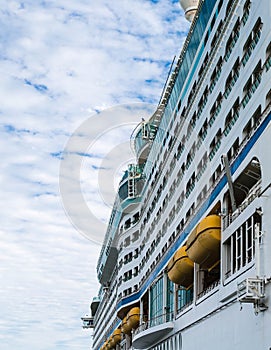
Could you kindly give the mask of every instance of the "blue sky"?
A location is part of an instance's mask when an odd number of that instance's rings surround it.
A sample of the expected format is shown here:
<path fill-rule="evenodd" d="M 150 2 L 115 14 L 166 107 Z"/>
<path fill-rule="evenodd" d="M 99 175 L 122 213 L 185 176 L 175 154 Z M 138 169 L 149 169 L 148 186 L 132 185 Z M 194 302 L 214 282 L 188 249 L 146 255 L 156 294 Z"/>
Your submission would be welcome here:
<path fill-rule="evenodd" d="M 57 0 L 2 0 L 0 11 L 0 67 L 1 73 L 0 96 L 1 207 L 0 250 L 0 306 L 1 310 L 0 327 L 0 350 L 19 349 L 51 350 L 58 349 L 89 349 L 91 345 L 91 332 L 81 330 L 80 317 L 87 313 L 91 299 L 97 293 L 98 287 L 95 268 L 100 245 L 111 208 L 114 191 L 126 163 L 132 161 L 133 156 L 129 150 L 129 133 L 141 119 L 143 112 L 134 107 L 126 111 L 118 106 L 134 106 L 141 103 L 154 105 L 158 102 L 171 61 L 179 52 L 188 28 L 178 1 L 118 0 Z M 81 210 L 70 213 L 60 193 L 60 166 L 71 139 L 79 134 L 78 142 L 71 147 L 72 165 L 64 179 L 70 181 L 75 173 L 74 161 L 78 161 L 80 190 L 87 208 L 96 220 L 86 223 L 99 239 L 87 240 L 79 226 L 82 221 Z M 65 182 L 66 187 L 72 192 L 72 182 Z M 80 221 L 74 222 L 73 215 Z M 87 133 L 84 127 L 87 120 Z"/>

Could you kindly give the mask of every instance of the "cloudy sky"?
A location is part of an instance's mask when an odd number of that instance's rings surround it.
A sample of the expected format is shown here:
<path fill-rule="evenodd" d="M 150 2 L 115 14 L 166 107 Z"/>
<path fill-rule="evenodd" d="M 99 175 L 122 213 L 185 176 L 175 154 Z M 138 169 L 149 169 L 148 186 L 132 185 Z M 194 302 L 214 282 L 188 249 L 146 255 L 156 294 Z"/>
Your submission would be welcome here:
<path fill-rule="evenodd" d="M 101 242 L 112 203 L 111 189 L 116 186 L 124 164 L 131 161 L 132 156 L 128 151 L 130 132 L 140 120 L 158 101 L 172 58 L 179 53 L 188 27 L 178 2 L 174 0 L 24 0 L 2 0 L 0 8 L 0 65 L 1 73 L 0 96 L 1 207 L 0 250 L 0 346 L 1 350 L 19 349 L 51 350 L 58 349 L 89 349 L 91 345 L 91 332 L 81 330 L 80 317 L 88 312 L 89 303 L 98 290 L 95 269 Z M 88 219 L 80 217 L 80 213 L 87 215 Z"/>

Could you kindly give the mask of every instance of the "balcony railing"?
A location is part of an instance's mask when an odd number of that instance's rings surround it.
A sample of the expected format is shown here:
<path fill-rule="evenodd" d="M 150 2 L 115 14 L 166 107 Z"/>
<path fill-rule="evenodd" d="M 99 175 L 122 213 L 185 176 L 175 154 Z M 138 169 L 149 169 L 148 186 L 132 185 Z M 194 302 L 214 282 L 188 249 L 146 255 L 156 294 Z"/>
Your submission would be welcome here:
<path fill-rule="evenodd" d="M 257 77 L 256 77 L 254 82 L 249 89 L 245 95 L 242 101 L 242 105 L 244 109 L 245 108 L 249 101 L 252 97 L 259 85 L 261 81 L 261 73 L 259 73 Z"/>
<path fill-rule="evenodd" d="M 238 40 L 239 36 L 239 32 L 240 31 L 236 32 L 237 33 L 233 36 L 232 41 L 228 48 L 225 56 L 225 60 L 226 62 L 228 61 L 231 54 L 235 45 Z"/>
<path fill-rule="evenodd" d="M 223 218 L 223 228 L 224 230 L 239 216 L 254 199 L 260 194 L 261 190 L 261 181 L 259 181 L 251 190 L 249 195 L 234 212 L 227 215 Z"/>
<path fill-rule="evenodd" d="M 219 286 L 220 282 L 219 278 L 218 280 L 215 281 L 201 292 L 202 293 L 199 293 L 197 297 L 198 299 L 202 297 L 207 294 L 218 286 Z"/>
<path fill-rule="evenodd" d="M 222 70 L 222 68 L 219 68 L 217 71 L 215 78 L 211 81 L 210 90 L 209 88 L 210 92 L 211 94 L 212 92 L 213 91 L 216 84 L 221 74 Z"/>
<path fill-rule="evenodd" d="M 270 68 L 271 66 L 271 55 L 266 61 L 264 65 L 266 69 L 267 72 Z"/>
<path fill-rule="evenodd" d="M 248 19 L 249 15 L 249 9 L 248 9 L 244 12 L 241 22 L 242 20 L 243 27 L 245 25 Z"/>
<path fill-rule="evenodd" d="M 195 183 L 196 185 L 195 179 L 188 188 L 186 192 L 186 198 L 188 198 L 194 189 L 195 187 Z"/>
<path fill-rule="evenodd" d="M 224 136 L 227 136 L 231 130 L 235 123 L 239 117 L 239 112 L 237 112 L 239 111 L 235 112 L 231 120 L 227 123 L 223 132 Z"/>
<path fill-rule="evenodd" d="M 199 180 L 200 179 L 207 168 L 207 163 L 206 161 L 197 175 L 196 178 L 198 182 Z"/>
<path fill-rule="evenodd" d="M 261 32 L 258 32 L 255 36 L 245 53 L 243 57 L 241 63 L 242 61 L 243 66 L 245 66 L 248 61 L 260 38 L 261 34 Z"/>
<path fill-rule="evenodd" d="M 232 78 L 228 84 L 227 85 L 226 89 L 224 93 L 224 98 L 225 96 L 226 100 L 229 95 L 237 80 L 239 76 L 239 71 L 237 71 L 232 77 Z"/>
<path fill-rule="evenodd" d="M 219 141 L 215 144 L 210 152 L 209 157 L 210 162 L 214 157 L 219 148 L 221 144 L 221 140 L 217 140 Z"/>
<path fill-rule="evenodd" d="M 216 118 L 218 115 L 221 109 L 222 102 L 220 102 L 217 106 L 216 110 L 215 111 L 212 115 L 209 121 L 209 127 L 211 127 L 216 119 Z"/>
<path fill-rule="evenodd" d="M 145 322 L 144 322 L 135 330 L 134 335 L 136 335 L 146 330 L 155 326 L 161 325 L 165 323 L 173 321 L 174 317 L 174 313 L 173 312 L 170 312 L 163 314 L 153 318 Z"/>

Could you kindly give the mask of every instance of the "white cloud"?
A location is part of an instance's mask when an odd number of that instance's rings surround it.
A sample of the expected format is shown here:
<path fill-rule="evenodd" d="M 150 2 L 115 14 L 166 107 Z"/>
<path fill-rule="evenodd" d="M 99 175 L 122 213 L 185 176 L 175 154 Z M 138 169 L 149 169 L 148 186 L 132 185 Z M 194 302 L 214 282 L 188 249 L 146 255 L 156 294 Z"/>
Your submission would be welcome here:
<path fill-rule="evenodd" d="M 113 1 L 69 0 L 52 1 L 48 0 L 3 0 L 0 11 L 0 67 L 1 73 L 0 96 L 0 138 L 1 160 L 0 168 L 1 198 L 1 211 L 0 254 L 2 258 L 0 269 L 0 280 L 3 287 L 0 291 L 0 305 L 1 309 L 0 332 L 1 350 L 14 349 L 88 349 L 91 342 L 90 333 L 80 330 L 80 316 L 87 312 L 90 300 L 98 291 L 95 267 L 98 256 L 97 246 L 83 238 L 76 230 L 65 215 L 59 192 L 59 169 L 62 153 L 72 133 L 84 123 L 94 111 L 107 111 L 111 106 L 141 102 L 157 103 L 173 56 L 179 52 L 188 25 L 183 18 L 177 1 L 117 0 Z M 113 117 L 113 125 L 127 124 L 101 136 L 108 124 L 96 118 L 87 134 L 91 157 L 86 157 L 81 170 L 81 188 L 89 210 L 95 208 L 97 220 L 92 231 L 100 235 L 110 209 L 110 189 L 115 186 L 122 171 L 117 162 L 125 163 L 125 158 L 120 150 L 120 145 L 128 142 L 127 131 L 142 115 L 126 114 L 127 120 L 116 113 Z M 75 170 L 71 167 L 66 179 L 70 181 Z M 111 176 L 109 183 L 102 180 L 107 176 Z M 119 159 L 113 160 L 113 153 Z M 75 146 L 81 150 L 80 143 Z M 104 169 L 98 170 L 101 165 Z"/>

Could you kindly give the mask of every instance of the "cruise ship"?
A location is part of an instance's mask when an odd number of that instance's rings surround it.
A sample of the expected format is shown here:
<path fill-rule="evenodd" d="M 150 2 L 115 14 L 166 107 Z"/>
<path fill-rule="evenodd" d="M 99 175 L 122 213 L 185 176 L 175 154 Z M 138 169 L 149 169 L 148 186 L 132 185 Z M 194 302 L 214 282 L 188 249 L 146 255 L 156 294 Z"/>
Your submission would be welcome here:
<path fill-rule="evenodd" d="M 136 158 L 135 164 L 130 164 L 120 182 L 97 265 L 100 289 L 90 306 L 91 315 L 83 318 L 84 327 L 93 329 L 93 350 L 125 349 L 184 350 L 212 349 L 229 350 L 271 350 L 271 154 L 271 32 L 271 0 L 182 0 L 181 4 L 191 25 L 182 49 L 172 66 L 159 103 L 155 112 L 139 124 L 131 136 Z"/>

